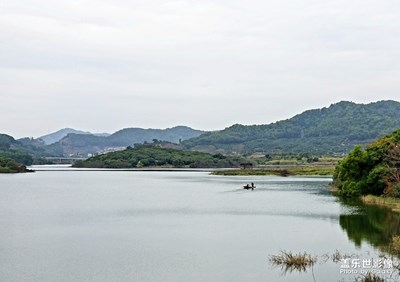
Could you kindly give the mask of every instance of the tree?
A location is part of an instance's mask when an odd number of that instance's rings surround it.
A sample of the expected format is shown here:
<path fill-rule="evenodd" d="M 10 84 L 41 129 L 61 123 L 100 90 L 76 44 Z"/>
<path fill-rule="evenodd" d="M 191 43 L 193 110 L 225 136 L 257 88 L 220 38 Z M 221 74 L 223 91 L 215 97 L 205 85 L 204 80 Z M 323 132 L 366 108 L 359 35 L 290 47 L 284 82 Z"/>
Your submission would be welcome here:
<path fill-rule="evenodd" d="M 385 157 L 387 163 L 386 166 L 387 174 L 385 178 L 385 182 L 387 186 L 386 191 L 387 194 L 392 194 L 393 192 L 397 194 L 398 191 L 392 191 L 394 190 L 398 190 L 400 182 L 400 145 L 398 144 L 392 144 L 389 149 Z"/>
<path fill-rule="evenodd" d="M 390 196 L 400 197 L 400 129 L 391 134 L 384 136 L 366 147 L 366 151 L 357 145 L 335 168 L 334 181 L 335 186 L 339 189 L 339 193 L 344 196 L 356 196 L 366 194 L 380 195 L 384 194 Z"/>
<path fill-rule="evenodd" d="M 334 178 L 334 182 L 340 192 L 344 196 L 357 196 L 363 194 L 366 184 L 366 178 L 368 167 L 368 155 L 360 146 L 356 146 L 338 165 L 335 169 Z"/>

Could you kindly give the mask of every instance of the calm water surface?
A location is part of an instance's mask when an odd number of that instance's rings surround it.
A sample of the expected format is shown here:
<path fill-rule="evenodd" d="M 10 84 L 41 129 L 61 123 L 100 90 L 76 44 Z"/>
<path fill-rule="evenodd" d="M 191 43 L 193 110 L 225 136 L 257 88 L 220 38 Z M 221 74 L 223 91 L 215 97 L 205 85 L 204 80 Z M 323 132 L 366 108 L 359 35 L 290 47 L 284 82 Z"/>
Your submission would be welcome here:
<path fill-rule="evenodd" d="M 356 205 L 339 203 L 329 192 L 330 178 L 233 177 L 212 176 L 205 172 L 78 171 L 38 171 L 32 174 L 0 175 L 0 281 L 294 281 L 313 281 L 312 272 L 284 274 L 279 268 L 271 266 L 268 260 L 269 255 L 277 254 L 282 250 L 308 252 L 319 256 L 339 250 L 348 253 L 357 253 L 363 258 L 377 258 L 377 250 L 390 236 L 368 219 L 368 213 Z M 315 281 L 353 281 L 353 277 L 340 274 L 340 264 L 327 263 L 314 266 Z M 239 187 L 253 181 L 258 187 L 253 191 L 245 191 Z M 384 212 L 376 221 L 382 224 L 388 215 Z M 397 232 L 399 226 L 397 221 L 390 232 Z"/>

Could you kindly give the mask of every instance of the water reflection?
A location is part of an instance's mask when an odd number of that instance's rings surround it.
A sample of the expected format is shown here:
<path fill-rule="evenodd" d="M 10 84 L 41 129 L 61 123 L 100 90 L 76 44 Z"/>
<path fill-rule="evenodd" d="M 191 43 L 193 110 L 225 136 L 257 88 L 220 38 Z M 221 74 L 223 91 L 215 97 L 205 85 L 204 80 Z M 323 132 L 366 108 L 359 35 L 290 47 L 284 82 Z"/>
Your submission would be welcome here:
<path fill-rule="evenodd" d="M 340 215 L 339 222 L 342 229 L 346 231 L 348 238 L 359 248 L 364 241 L 376 247 L 387 247 L 394 235 L 400 235 L 400 214 L 394 212 L 387 208 L 370 205 L 365 205 L 361 202 L 356 200 L 340 200 L 345 206 L 353 208 L 354 213 Z"/>
<path fill-rule="evenodd" d="M 400 258 L 400 253 L 394 249 L 390 245 L 394 236 L 400 234 L 400 215 L 387 208 L 364 204 L 358 200 L 349 200 L 339 199 L 343 209 L 343 213 L 339 217 L 339 222 L 340 226 L 346 233 L 349 240 L 357 247 L 361 249 L 364 242 L 371 245 L 378 250 L 380 259 L 386 259 L 392 263 L 389 272 L 385 273 L 383 268 L 371 269 L 377 273 L 368 272 L 368 269 L 359 268 L 359 270 L 340 281 L 356 281 L 368 281 L 361 279 L 369 276 L 372 281 L 399 281 L 399 273 L 400 266 L 398 258 Z M 320 275 L 325 264 L 330 265 L 336 265 L 337 268 L 341 267 L 344 261 L 360 261 L 364 259 L 379 260 L 378 258 L 370 258 L 364 254 L 346 253 L 337 250 L 332 254 L 309 254 L 305 253 L 293 254 L 290 252 L 281 251 L 280 255 L 272 255 L 269 260 L 272 266 L 279 267 L 282 275 L 287 275 L 293 272 L 298 274 L 303 273 L 308 273 L 315 280 L 315 276 L 314 271 Z M 390 280 L 379 280 L 384 278 Z M 365 270 L 365 273 L 360 271 Z M 316 266 L 315 270 L 313 266 Z"/>
<path fill-rule="evenodd" d="M 343 278 L 354 282 L 353 277 L 344 277 L 339 273 L 340 265 L 330 260 L 326 263 L 321 258 L 324 253 L 332 253 L 337 247 L 342 252 L 359 254 L 361 258 L 368 258 L 377 248 L 365 243 L 358 249 L 343 230 L 355 228 L 351 233 L 357 233 L 368 224 L 373 226 L 378 237 L 384 229 L 380 230 L 375 222 L 386 227 L 386 221 L 395 221 L 386 215 L 364 223 L 354 224 L 352 215 L 369 218 L 361 208 L 339 203 L 329 192 L 329 179 L 262 177 L 219 177 L 200 172 L 62 171 L 39 171 L 32 175 L 0 176 L 0 281 L 87 281 L 89 276 L 93 281 L 253 281 L 307 282 L 313 281 L 312 268 L 283 276 L 279 270 L 266 267 L 267 255 L 279 253 L 282 248 L 297 253 L 305 251 L 320 258 L 314 266 L 315 281 L 336 281 Z M 243 191 L 242 186 L 253 181 L 258 187 L 253 191 Z M 372 232 L 368 229 L 363 231 L 368 236 Z M 376 242 L 386 242 L 384 237 Z M 361 236 L 360 242 L 367 239 Z"/>

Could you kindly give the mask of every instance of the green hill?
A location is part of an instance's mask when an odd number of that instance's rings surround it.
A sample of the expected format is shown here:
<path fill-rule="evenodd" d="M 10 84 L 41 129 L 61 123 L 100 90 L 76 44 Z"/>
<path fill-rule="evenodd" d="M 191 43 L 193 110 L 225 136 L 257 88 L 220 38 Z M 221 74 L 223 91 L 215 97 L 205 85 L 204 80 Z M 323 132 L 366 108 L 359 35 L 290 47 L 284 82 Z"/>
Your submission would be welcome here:
<path fill-rule="evenodd" d="M 256 125 L 248 126 L 237 124 L 220 131 L 210 132 L 183 142 L 186 149 L 210 152 L 219 152 L 229 154 L 249 154 L 257 152 L 277 154 L 283 153 L 337 154 L 346 154 L 357 144 L 365 145 L 383 135 L 387 134 L 400 127 L 400 103 L 393 101 L 381 101 L 368 104 L 358 104 L 351 102 L 341 102 L 334 104 L 327 108 L 308 110 L 289 119 L 265 125 Z"/>
<path fill-rule="evenodd" d="M 12 137 L 8 135 L 4 134 L 0 134 L 0 157 L 6 158 L 10 158 L 14 160 L 19 163 L 26 165 L 31 165 L 36 157 L 40 155 L 44 154 L 45 149 L 44 148 L 45 145 L 39 142 L 33 141 L 32 139 L 26 138 L 20 140 L 16 140 Z"/>
<path fill-rule="evenodd" d="M 215 168 L 238 167 L 243 160 L 242 158 L 234 157 L 226 157 L 220 154 L 214 155 L 206 153 L 185 151 L 173 149 L 162 148 L 152 145 L 138 145 L 134 148 L 129 148 L 125 150 L 96 156 L 83 161 L 76 162 L 73 167 L 102 168 L 124 168 L 157 167 L 179 167 L 202 168 Z"/>
<path fill-rule="evenodd" d="M 114 133 L 106 138 L 108 143 L 109 144 L 115 146 L 128 146 L 137 143 L 152 142 L 153 139 L 161 140 L 170 142 L 174 143 L 178 143 L 184 140 L 200 136 L 200 135 L 205 132 L 197 130 L 184 126 L 176 126 L 176 127 L 164 129 L 151 129 L 133 128 L 129 128 L 123 129 Z"/>

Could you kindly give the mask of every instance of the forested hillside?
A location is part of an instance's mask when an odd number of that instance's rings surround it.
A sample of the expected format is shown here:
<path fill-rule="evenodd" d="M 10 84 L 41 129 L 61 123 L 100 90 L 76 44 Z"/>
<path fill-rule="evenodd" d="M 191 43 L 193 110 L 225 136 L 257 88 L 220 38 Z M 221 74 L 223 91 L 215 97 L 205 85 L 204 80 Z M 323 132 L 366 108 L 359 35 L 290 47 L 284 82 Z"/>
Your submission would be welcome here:
<path fill-rule="evenodd" d="M 205 132 L 197 130 L 184 126 L 176 126 L 176 127 L 164 129 L 153 129 L 131 128 L 122 129 L 107 137 L 107 141 L 109 145 L 116 146 L 127 146 L 136 143 L 152 142 L 154 139 L 166 141 L 174 143 L 178 143 L 184 140 L 200 136 L 200 135 Z"/>
<path fill-rule="evenodd" d="M 188 140 L 182 143 L 187 149 L 214 152 L 245 154 L 257 152 L 270 153 L 302 153 L 325 154 L 347 154 L 356 144 L 365 145 L 383 135 L 387 134 L 400 127 L 400 103 L 393 101 L 381 101 L 376 103 L 364 104 L 358 104 L 350 102 L 340 102 L 327 108 L 308 110 L 289 119 L 266 125 L 256 125 L 248 126 L 237 124 L 223 130 L 206 133 L 197 138 Z"/>
<path fill-rule="evenodd" d="M 0 133 L 0 156 L 12 158 L 19 162 L 29 165 L 35 159 L 39 161 L 41 157 L 52 156 L 84 156 L 116 150 L 120 150 L 135 144 L 151 143 L 161 141 L 165 141 L 180 144 L 181 149 L 206 152 L 214 154 L 243 155 L 255 153 L 270 154 L 299 154 L 304 153 L 310 155 L 345 155 L 357 145 L 365 145 L 382 136 L 400 128 L 400 103 L 393 101 L 382 101 L 368 104 L 358 104 L 350 102 L 340 102 L 325 108 L 306 111 L 289 119 L 265 125 L 256 125 L 248 126 L 237 124 L 220 131 L 204 132 L 183 126 L 179 126 L 162 130 L 156 129 L 127 128 L 116 132 L 109 136 L 98 136 L 91 134 L 69 134 L 59 141 L 48 146 L 40 139 L 25 138 L 17 140 L 10 136 Z"/>
<path fill-rule="evenodd" d="M 240 166 L 240 162 L 245 161 L 241 158 L 235 157 L 226 157 L 220 154 L 213 155 L 205 153 L 162 148 L 154 145 L 139 145 L 134 148 L 129 148 L 125 150 L 101 155 L 90 158 L 84 161 L 79 161 L 75 163 L 74 167 L 103 168 L 130 168 L 153 167 L 172 167 L 209 168 L 232 168 Z"/>
<path fill-rule="evenodd" d="M 17 140 L 10 136 L 5 134 L 0 134 L 0 157 L 5 158 L 9 158 L 14 160 L 25 165 L 31 165 L 35 158 L 39 158 L 39 156 L 46 156 L 45 148 L 45 144 L 28 138 Z"/>

